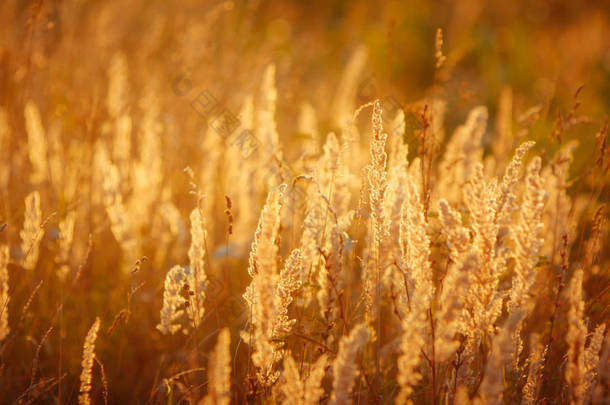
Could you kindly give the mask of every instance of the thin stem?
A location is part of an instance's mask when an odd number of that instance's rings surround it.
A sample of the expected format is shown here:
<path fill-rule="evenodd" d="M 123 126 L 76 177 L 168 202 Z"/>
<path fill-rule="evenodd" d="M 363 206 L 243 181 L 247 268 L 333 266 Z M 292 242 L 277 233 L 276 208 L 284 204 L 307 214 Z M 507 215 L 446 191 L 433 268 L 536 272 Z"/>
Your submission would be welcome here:
<path fill-rule="evenodd" d="M 433 316 L 431 307 L 429 310 L 429 314 L 431 330 L 431 357 L 430 362 L 432 374 L 432 382 L 431 380 L 432 388 L 432 395 L 433 405 L 437 405 L 436 388 L 436 375 L 435 352 L 435 332 Z"/>
<path fill-rule="evenodd" d="M 312 343 L 322 348 L 328 352 L 331 353 L 335 354 L 335 352 L 327 346 L 324 344 L 308 336 L 299 333 L 293 332 L 292 335 Z"/>

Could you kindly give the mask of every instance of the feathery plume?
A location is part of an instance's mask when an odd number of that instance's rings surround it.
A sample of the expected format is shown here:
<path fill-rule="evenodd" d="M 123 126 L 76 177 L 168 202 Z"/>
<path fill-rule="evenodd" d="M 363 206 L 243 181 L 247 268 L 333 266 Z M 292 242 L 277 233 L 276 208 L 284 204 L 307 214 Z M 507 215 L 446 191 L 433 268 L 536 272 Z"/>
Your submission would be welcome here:
<path fill-rule="evenodd" d="M 306 273 L 302 275 L 302 281 L 307 283 L 306 277 L 317 271 L 320 266 L 319 263 L 319 248 L 321 243 L 322 231 L 324 224 L 324 217 L 323 206 L 320 204 L 313 204 L 307 209 L 303 223 L 303 229 L 300 244 L 300 249 L 302 257 L 303 267 Z M 305 297 L 306 301 L 312 299 Z M 306 295 L 312 295 L 310 292 Z"/>
<path fill-rule="evenodd" d="M 257 181 L 258 163 L 255 156 L 249 156 L 251 152 L 245 144 L 234 141 L 227 150 L 226 162 L 233 162 L 240 161 L 240 164 L 228 164 L 226 169 L 228 193 L 235 203 L 233 214 L 235 219 L 232 239 L 236 241 L 243 250 L 248 250 L 250 242 L 250 236 L 255 231 L 258 219 L 258 212 L 252 207 L 259 207 L 259 192 L 260 188 Z M 254 108 L 253 97 L 249 95 L 245 99 L 239 115 L 243 129 L 240 136 L 252 134 L 254 130 Z M 248 157 L 244 160 L 244 154 Z"/>
<path fill-rule="evenodd" d="M 522 205 L 519 211 L 519 219 L 511 234 L 514 245 L 511 254 L 515 261 L 513 282 L 510 296 L 511 308 L 520 307 L 526 299 L 530 289 L 535 280 L 535 274 L 534 269 L 538 259 L 538 254 L 543 242 L 541 236 L 544 225 L 542 218 L 546 193 L 542 185 L 542 180 L 539 175 L 541 163 L 541 158 L 535 157 L 528 167 L 525 182 L 525 191 Z"/>
<path fill-rule="evenodd" d="M 42 214 L 40 204 L 40 195 L 38 191 L 34 191 L 27 195 L 25 202 L 24 224 L 23 228 L 20 232 L 20 236 L 22 241 L 21 246 L 23 257 L 23 267 L 27 270 L 33 270 L 38 262 L 39 252 L 39 246 L 43 236 L 42 221 Z"/>
<path fill-rule="evenodd" d="M 366 268 L 365 295 L 368 321 L 372 322 L 378 318 L 380 309 L 381 283 L 382 260 L 381 253 L 381 247 L 389 232 L 385 209 L 385 195 L 387 187 L 387 175 L 386 170 L 387 156 L 385 149 L 387 134 L 382 132 L 382 111 L 380 101 L 376 100 L 373 104 L 372 122 L 373 130 L 373 137 L 370 148 L 370 163 L 365 170 L 367 175 L 368 183 L 369 200 L 371 216 L 371 244 L 369 252 L 369 258 Z"/>
<path fill-rule="evenodd" d="M 58 252 L 55 260 L 58 265 L 58 277 L 63 281 L 70 271 L 69 259 L 70 251 L 74 236 L 74 231 L 76 216 L 76 211 L 71 211 L 66 216 L 58 225 L 59 230 L 58 245 Z"/>
<path fill-rule="evenodd" d="M 545 187 L 548 193 L 548 202 L 545 206 L 543 217 L 545 226 L 544 227 L 544 233 L 550 237 L 545 238 L 544 244 L 541 250 L 541 254 L 547 256 L 551 262 L 557 264 L 561 263 L 561 256 L 560 258 L 561 235 L 568 234 L 568 236 L 576 234 L 573 230 L 575 216 L 569 215 L 573 207 L 573 203 L 566 191 L 568 187 L 569 179 L 569 170 L 573 157 L 573 153 L 578 144 L 575 140 L 565 144 L 556 154 L 552 161 L 542 170 L 541 175 L 544 181 Z M 570 239 L 567 243 L 571 243 Z"/>
<path fill-rule="evenodd" d="M 430 239 L 427 232 L 427 223 L 424 216 L 423 203 L 419 190 L 413 180 L 410 177 L 407 182 L 408 193 L 402 207 L 399 240 L 401 251 L 401 267 L 406 274 L 407 278 L 412 281 L 414 290 L 417 294 L 419 299 L 417 305 L 427 310 L 434 294 L 434 287 L 432 279 L 432 271 L 429 260 L 430 254 Z"/>
<path fill-rule="evenodd" d="M 354 213 L 349 208 L 351 193 L 349 184 L 350 180 L 350 174 L 344 162 L 345 152 L 334 133 L 329 133 L 323 147 L 323 151 L 314 170 L 314 183 L 311 187 L 317 187 L 317 192 L 308 204 L 301 244 L 304 255 L 304 267 L 310 275 L 317 273 L 318 290 L 317 295 L 321 315 L 330 323 L 336 320 L 338 311 L 338 297 L 336 293 L 342 287 L 344 280 L 342 269 L 346 243 L 348 239 L 347 230 L 351 224 Z"/>
<path fill-rule="evenodd" d="M 420 361 L 420 349 L 425 345 L 425 328 L 426 316 L 419 306 L 406 315 L 402 323 L 402 334 L 400 342 L 400 354 L 397 360 L 398 373 L 396 378 L 400 389 L 395 401 L 396 405 L 407 404 L 413 404 L 410 398 L 413 392 L 413 387 L 421 380 L 422 376 L 417 367 Z M 416 302 L 414 298 L 413 302 Z"/>
<path fill-rule="evenodd" d="M 495 180 L 486 181 L 483 176 L 483 167 L 479 162 L 474 168 L 473 178 L 469 181 L 464 190 L 464 199 L 470 213 L 473 233 L 472 249 L 477 254 L 479 266 L 472 275 L 472 281 L 466 298 L 467 306 L 467 312 L 465 328 L 462 332 L 470 338 L 469 347 L 477 343 L 481 334 L 494 332 L 494 324 L 501 312 L 502 306 L 502 297 L 496 293 L 500 273 L 504 270 L 504 260 L 498 251 L 497 239 L 499 227 L 495 219 L 497 203 L 497 184 Z"/>
<path fill-rule="evenodd" d="M 438 193 L 453 203 L 460 201 L 462 194 L 462 188 L 466 183 L 474 174 L 475 165 L 481 161 L 483 152 L 482 145 L 482 137 L 485 132 L 488 119 L 488 112 L 486 107 L 482 106 L 478 106 L 471 110 L 464 124 L 458 127 L 449 141 L 444 155 L 439 167 L 439 172 L 437 189 Z"/>
<path fill-rule="evenodd" d="M 544 346 L 539 341 L 538 335 L 534 334 L 531 339 L 530 350 L 530 354 L 528 358 L 529 368 L 526 383 L 523 388 L 522 395 L 524 405 L 535 405 L 541 383 L 541 376 L 543 364 Z"/>
<path fill-rule="evenodd" d="M 284 365 L 283 376 L 284 381 L 281 386 L 280 389 L 286 398 L 282 403 L 285 404 L 302 405 L 304 401 L 305 390 L 304 385 L 304 381 L 301 379 L 298 367 L 292 356 L 289 354 L 284 358 L 283 365 Z"/>
<path fill-rule="evenodd" d="M 462 225 L 462 218 L 460 213 L 452 208 L 445 199 L 440 199 L 438 202 L 439 213 L 441 224 L 441 232 L 447 237 L 447 244 L 450 250 L 450 254 L 449 256 L 452 263 L 459 264 L 465 256 L 470 247 L 470 234 L 468 229 Z"/>
<path fill-rule="evenodd" d="M 306 156 L 317 156 L 320 152 L 320 134 L 318 128 L 318 124 L 315 110 L 310 103 L 303 103 L 301 106 L 298 122 L 298 128 L 300 133 L 307 136 L 304 147 L 304 152 Z"/>
<path fill-rule="evenodd" d="M 324 252 L 323 259 L 323 265 L 320 266 L 317 280 L 319 289 L 317 295 L 321 315 L 330 323 L 338 320 L 339 307 L 341 304 L 338 293 L 344 284 L 344 276 L 341 271 L 343 267 L 343 261 L 347 239 L 347 230 L 352 222 L 354 217 L 354 212 L 351 211 L 337 219 L 336 224 L 334 219 L 330 219 L 326 226 L 328 235 L 325 239 L 324 243 L 322 247 Z"/>
<path fill-rule="evenodd" d="M 583 363 L 584 361 L 584 385 L 583 389 L 585 398 L 585 403 L 588 403 L 592 395 L 595 385 L 599 365 L 600 353 L 604 339 L 604 333 L 606 328 L 606 324 L 599 324 L 596 328 L 591 337 L 588 345 L 585 349 Z"/>
<path fill-rule="evenodd" d="M 128 162 L 131 155 L 131 143 L 132 121 L 128 109 L 128 96 L 129 92 L 128 83 L 128 69 L 126 56 L 122 52 L 117 52 L 111 59 L 110 66 L 107 73 L 109 82 L 106 100 L 106 107 L 111 120 L 110 124 L 113 135 L 112 156 L 118 164 L 121 176 L 127 176 L 129 167 Z"/>
<path fill-rule="evenodd" d="M 402 207 L 399 241 L 402 255 L 400 261 L 405 280 L 409 281 L 412 287 L 406 286 L 410 291 L 410 304 L 408 310 L 404 303 L 404 298 L 399 310 L 402 314 L 402 335 L 400 339 L 400 354 L 397 361 L 398 370 L 397 379 L 400 389 L 396 399 L 396 404 L 412 403 L 410 398 L 414 387 L 421 379 L 421 375 L 417 368 L 425 342 L 426 330 L 426 319 L 435 291 L 432 278 L 432 271 L 429 260 L 430 252 L 430 241 L 427 231 L 427 224 L 424 214 L 423 204 L 419 190 L 414 181 L 412 173 L 410 174 L 407 183 L 408 193 Z"/>
<path fill-rule="evenodd" d="M 436 69 L 440 69 L 443 65 L 446 59 L 442 52 L 443 40 L 443 36 L 442 29 L 438 28 L 436 32 L 435 45 L 435 52 L 436 66 L 435 64 Z"/>
<path fill-rule="evenodd" d="M 257 136 L 261 141 L 269 152 L 279 160 L 282 160 L 282 155 L 275 118 L 277 98 L 277 91 L 275 83 L 275 79 L 276 69 L 275 65 L 271 64 L 265 70 L 260 90 L 261 94 L 261 104 L 256 116 L 256 130 Z"/>
<path fill-rule="evenodd" d="M 83 347 L 83 355 L 81 364 L 82 368 L 80 379 L 81 384 L 78 397 L 79 405 L 89 405 L 91 402 L 90 393 L 92 386 L 92 368 L 95 356 L 95 345 L 100 325 L 100 320 L 98 316 L 87 333 Z"/>
<path fill-rule="evenodd" d="M 453 354 L 458 347 L 460 343 L 454 338 L 458 331 L 463 328 L 463 313 L 465 305 L 465 297 L 469 287 L 470 281 L 469 274 L 474 271 L 477 265 L 477 260 L 476 255 L 472 254 L 465 259 L 463 264 L 451 264 L 443 280 L 442 291 L 439 301 L 439 307 L 435 314 L 436 321 L 435 336 L 435 361 L 445 361 Z"/>
<path fill-rule="evenodd" d="M 514 211 L 516 198 L 513 191 L 518 182 L 523 158 L 527 152 L 536 143 L 532 142 L 523 142 L 517 149 L 511 161 L 507 167 L 501 182 L 498 188 L 498 195 L 496 213 L 496 221 L 502 226 L 510 221 L 510 217 Z M 536 182 L 536 184 L 530 184 L 531 188 L 529 191 L 533 193 L 533 188 L 542 189 L 541 180 L 535 179 L 533 173 L 530 178 L 530 182 Z M 536 165 L 538 166 L 538 173 L 540 170 L 540 163 L 532 163 L 534 166 L 530 166 L 529 175 Z"/>
<path fill-rule="evenodd" d="M 9 291 L 9 278 L 7 266 L 10 258 L 9 253 L 9 249 L 7 245 L 1 245 L 0 248 L 0 343 L 4 340 L 10 331 L 8 320 L 8 304 L 10 300 Z"/>
<path fill-rule="evenodd" d="M 223 155 L 226 151 L 222 136 L 220 136 L 212 126 L 209 125 L 203 137 L 202 148 L 205 152 L 205 158 L 202 163 L 200 170 L 200 178 L 201 190 L 198 190 L 202 195 L 198 204 L 203 217 L 208 219 L 206 225 L 208 229 L 207 241 L 210 245 L 214 245 L 213 237 L 215 233 L 214 230 L 216 223 L 214 215 L 216 204 L 217 182 L 218 174 L 222 164 Z M 192 187 L 199 188 L 194 183 L 194 178 L 191 178 Z"/>
<path fill-rule="evenodd" d="M 187 282 L 194 293 L 192 300 L 194 304 L 189 306 L 188 313 L 196 329 L 203 318 L 205 310 L 204 308 L 205 294 L 208 281 L 204 268 L 204 261 L 206 233 L 203 220 L 200 209 L 197 207 L 192 210 L 190 215 L 191 227 L 191 242 L 188 253 L 190 264 L 187 274 Z"/>
<path fill-rule="evenodd" d="M 184 313 L 183 306 L 186 300 L 182 297 L 181 292 L 187 279 L 187 274 L 182 266 L 177 265 L 170 269 L 167 274 L 164 282 L 163 305 L 160 314 L 160 322 L 156 327 L 162 334 L 173 334 L 181 329 L 181 325 L 176 323 Z"/>
<path fill-rule="evenodd" d="M 382 120 L 382 111 L 380 102 L 376 99 L 374 106 L 372 117 L 373 131 L 373 139 L 371 140 L 370 155 L 371 162 L 367 169 L 368 183 L 369 187 L 371 215 L 373 222 L 373 240 L 375 244 L 379 244 L 387 234 L 387 223 L 384 210 L 384 200 L 387 187 L 387 175 L 386 171 L 387 157 L 385 150 L 385 146 L 387 138 L 387 134 L 383 133 Z"/>
<path fill-rule="evenodd" d="M 602 204 L 595 213 L 591 231 L 591 235 L 586 243 L 584 264 L 585 268 L 588 268 L 596 262 L 603 245 L 603 238 L 606 222 L 607 209 L 605 204 Z"/>
<path fill-rule="evenodd" d="M 131 169 L 131 174 L 133 193 L 128 205 L 134 228 L 139 229 L 147 223 L 152 215 L 152 210 L 160 194 L 163 177 L 162 152 L 161 136 L 163 128 L 160 119 L 160 111 L 158 98 L 153 89 L 149 88 L 146 95 L 141 102 L 144 116 L 140 125 L 141 129 L 139 136 L 139 158 L 132 160 Z"/>
<path fill-rule="evenodd" d="M 207 382 L 208 392 L 202 401 L 202 405 L 229 405 L 231 400 L 231 358 L 230 347 L 231 337 L 229 328 L 224 328 L 219 332 L 217 344 L 212 352 L 208 361 L 208 384 Z"/>
<path fill-rule="evenodd" d="M 333 377 L 334 375 L 333 388 L 329 405 L 343 404 L 351 402 L 350 395 L 355 382 L 355 378 L 358 374 L 358 368 L 356 364 L 356 357 L 358 353 L 370 338 L 371 333 L 366 324 L 357 324 L 350 332 L 348 336 L 343 336 L 339 343 L 339 350 L 333 364 Z"/>
<path fill-rule="evenodd" d="M 332 107 L 332 115 L 335 126 L 342 128 L 351 120 L 355 105 L 354 102 L 357 96 L 363 97 L 370 96 L 367 94 L 358 94 L 359 91 L 362 92 L 362 85 L 358 80 L 365 66 L 368 54 L 365 46 L 360 45 L 353 52 L 342 76 L 333 100 Z"/>
<path fill-rule="evenodd" d="M 135 262 L 135 258 L 139 256 L 136 239 L 133 234 L 133 226 L 129 213 L 124 204 L 120 189 L 121 177 L 118 167 L 107 161 L 104 170 L 105 175 L 103 179 L 103 200 L 110 223 L 111 230 L 115 238 L 120 245 L 122 250 L 127 257 L 126 262 L 131 263 Z M 126 266 L 125 270 L 129 270 Z"/>
<path fill-rule="evenodd" d="M 324 392 L 321 383 L 324 376 L 327 363 L 327 356 L 323 355 L 318 358 L 315 363 L 311 365 L 309 375 L 305 378 L 301 378 L 298 367 L 292 356 L 288 355 L 284 360 L 283 384 L 280 388 L 285 397 L 281 404 L 290 405 L 317 405 Z"/>
<path fill-rule="evenodd" d="M 402 207 L 407 194 L 408 164 L 407 158 L 408 150 L 408 145 L 403 142 L 405 128 L 404 113 L 401 109 L 391 124 L 392 133 L 390 135 L 390 161 L 388 169 L 388 185 L 385 196 L 385 213 L 388 223 L 388 231 L 389 235 L 398 235 L 400 231 L 401 217 Z M 393 263 L 399 261 L 401 256 L 399 239 L 390 237 L 385 239 L 384 244 L 381 250 L 383 259 L 382 263 Z M 391 282 L 393 291 L 402 290 L 403 279 L 403 275 L 401 271 L 396 271 L 395 266 L 390 266 L 391 271 L 388 278 L 387 276 L 388 270 L 384 276 L 384 283 Z"/>
<path fill-rule="evenodd" d="M 324 390 L 322 386 L 322 380 L 326 372 L 327 363 L 328 361 L 326 354 L 320 356 L 312 366 L 308 377 L 305 382 L 305 392 L 303 405 L 314 405 L 319 404 L 321 398 L 324 393 Z"/>
<path fill-rule="evenodd" d="M 24 113 L 26 124 L 26 130 L 28 137 L 28 154 L 34 170 L 31 176 L 31 181 L 35 184 L 43 182 L 48 177 L 48 146 L 44 128 L 42 124 L 40 114 L 37 106 L 31 101 L 27 102 Z"/>
<path fill-rule="evenodd" d="M 243 296 L 251 309 L 250 327 L 254 330 L 242 332 L 242 339 L 255 347 L 251 357 L 254 364 L 258 369 L 257 375 L 260 382 L 265 386 L 270 386 L 277 380 L 279 373 L 274 370 L 275 363 L 282 358 L 280 351 L 276 350 L 277 343 L 273 342 L 275 325 L 278 313 L 274 304 L 275 300 L 274 294 L 278 282 L 277 263 L 279 249 L 277 242 L 279 232 L 281 213 L 281 201 L 285 188 L 284 184 L 268 193 L 267 201 L 261 213 L 250 254 L 248 272 L 252 278 L 251 284 L 247 288 Z"/>
<path fill-rule="evenodd" d="M 583 270 L 579 269 L 574 272 L 567 293 L 569 303 L 568 318 L 568 330 L 565 337 L 568 345 L 567 360 L 565 375 L 565 380 L 568 387 L 570 403 L 577 405 L 583 404 L 585 396 L 585 345 L 587 330 L 583 319 L 584 311 L 584 302 L 582 298 L 582 288 Z"/>
<path fill-rule="evenodd" d="M 403 316 L 402 321 L 402 333 L 399 348 L 400 354 L 397 360 L 398 373 L 396 378 L 399 386 L 399 391 L 395 401 L 396 405 L 403 404 L 412 404 L 411 396 L 415 385 L 418 384 L 422 377 L 421 373 L 417 368 L 426 343 L 427 329 L 427 315 L 430 308 L 431 298 L 434 293 L 430 275 L 424 277 L 419 282 L 415 281 L 415 286 L 411 295 L 411 304 L 410 311 Z M 423 215 L 423 211 L 419 211 Z"/>
<path fill-rule="evenodd" d="M 288 306 L 293 302 L 293 294 L 301 287 L 300 274 L 302 271 L 302 259 L 300 250 L 294 248 L 280 273 L 276 289 L 274 306 L 276 311 L 276 319 L 274 322 L 273 336 L 278 336 L 282 334 L 289 333 L 296 321 L 288 318 Z"/>
<path fill-rule="evenodd" d="M 496 336 L 492 344 L 492 349 L 485 368 L 485 373 L 483 381 L 481 385 L 481 396 L 485 405 L 499 405 L 503 404 L 504 379 L 504 369 L 513 357 L 512 354 L 512 347 L 513 333 L 522 322 L 526 312 L 520 309 L 512 312 L 512 313 L 501 328 L 498 336 Z"/>

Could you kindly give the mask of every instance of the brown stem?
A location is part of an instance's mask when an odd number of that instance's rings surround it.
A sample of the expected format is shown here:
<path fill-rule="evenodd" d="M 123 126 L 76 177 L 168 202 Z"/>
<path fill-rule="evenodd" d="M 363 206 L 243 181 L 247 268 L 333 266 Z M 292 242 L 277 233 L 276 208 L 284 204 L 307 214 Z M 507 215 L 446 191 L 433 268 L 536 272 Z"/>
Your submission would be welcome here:
<path fill-rule="evenodd" d="M 402 274 L 403 278 L 403 283 L 405 291 L 407 298 L 408 308 L 411 312 L 410 299 L 408 287 L 408 281 L 406 275 L 406 274 L 398 264 L 396 260 L 394 260 L 393 265 L 394 265 L 399 269 Z"/>
<path fill-rule="evenodd" d="M 542 377 L 541 388 L 538 394 L 538 402 L 540 402 L 544 387 L 548 381 L 548 363 L 552 344 L 554 340 L 553 334 L 555 323 L 561 302 L 560 297 L 565 284 L 564 281 L 568 266 L 567 251 L 567 242 L 568 238 L 565 232 L 562 237 L 563 243 L 561 254 L 562 262 L 561 268 L 559 273 L 557 276 L 558 284 L 554 301 L 553 311 L 550 318 L 550 323 L 549 334 L 542 364 Z"/>
<path fill-rule="evenodd" d="M 461 356 L 464 349 L 463 342 L 464 341 L 460 342 L 460 347 L 458 348 L 457 355 L 457 359 L 453 362 L 454 372 L 454 379 L 452 391 L 451 401 L 451 405 L 455 404 L 455 397 L 457 390 L 457 384 L 459 369 L 463 363 L 464 360 L 463 360 Z"/>
<path fill-rule="evenodd" d="M 322 348 L 328 352 L 331 353 L 335 354 L 335 352 L 327 346 L 320 342 L 308 336 L 299 333 L 293 332 L 292 335 L 312 343 Z"/>

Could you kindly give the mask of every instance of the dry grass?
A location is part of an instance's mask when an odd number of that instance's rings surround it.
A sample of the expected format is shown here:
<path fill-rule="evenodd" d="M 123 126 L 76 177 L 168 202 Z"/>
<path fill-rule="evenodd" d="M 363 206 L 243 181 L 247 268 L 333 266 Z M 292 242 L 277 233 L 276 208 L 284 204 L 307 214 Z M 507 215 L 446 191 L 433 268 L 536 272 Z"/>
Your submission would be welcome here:
<path fill-rule="evenodd" d="M 0 219 L 0 403 L 172 403 L 343 404 L 347 403 L 446 404 L 607 404 L 610 393 L 608 322 L 610 315 L 610 232 L 605 219 L 610 181 L 607 121 L 598 106 L 588 107 L 581 87 L 560 88 L 541 102 L 506 86 L 488 98 L 499 106 L 472 103 L 456 86 L 469 45 L 458 25 L 426 33 L 429 57 L 418 62 L 431 72 L 418 97 L 399 103 L 391 85 L 378 87 L 366 76 L 367 46 L 359 46 L 327 75 L 308 60 L 307 39 L 290 37 L 287 20 L 261 21 L 278 11 L 275 6 L 221 2 L 203 6 L 108 2 L 100 4 L 9 1 L 0 4 Z M 274 51 L 248 41 L 247 34 L 268 27 L 270 40 L 286 41 Z M 454 11 L 464 25 L 477 10 Z M 598 50 L 592 43 L 582 56 L 592 58 Z M 358 21 L 358 6 L 346 13 Z M 313 82 L 324 98 L 313 96 Z M 599 30 L 610 32 L 603 17 Z M 574 73 L 585 68 L 574 60 Z"/>

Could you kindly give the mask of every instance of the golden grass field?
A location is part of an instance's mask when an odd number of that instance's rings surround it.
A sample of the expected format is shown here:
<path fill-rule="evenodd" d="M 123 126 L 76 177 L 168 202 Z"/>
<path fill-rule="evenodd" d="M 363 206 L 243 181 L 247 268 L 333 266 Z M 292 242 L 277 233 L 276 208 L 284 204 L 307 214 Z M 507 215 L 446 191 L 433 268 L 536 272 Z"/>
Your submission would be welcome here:
<path fill-rule="evenodd" d="M 0 8 L 0 404 L 424 404 L 428 405 L 541 404 L 610 404 L 610 265 L 608 112 L 610 108 L 610 7 L 594 1 L 386 1 L 162 1 L 2 0 Z"/>

